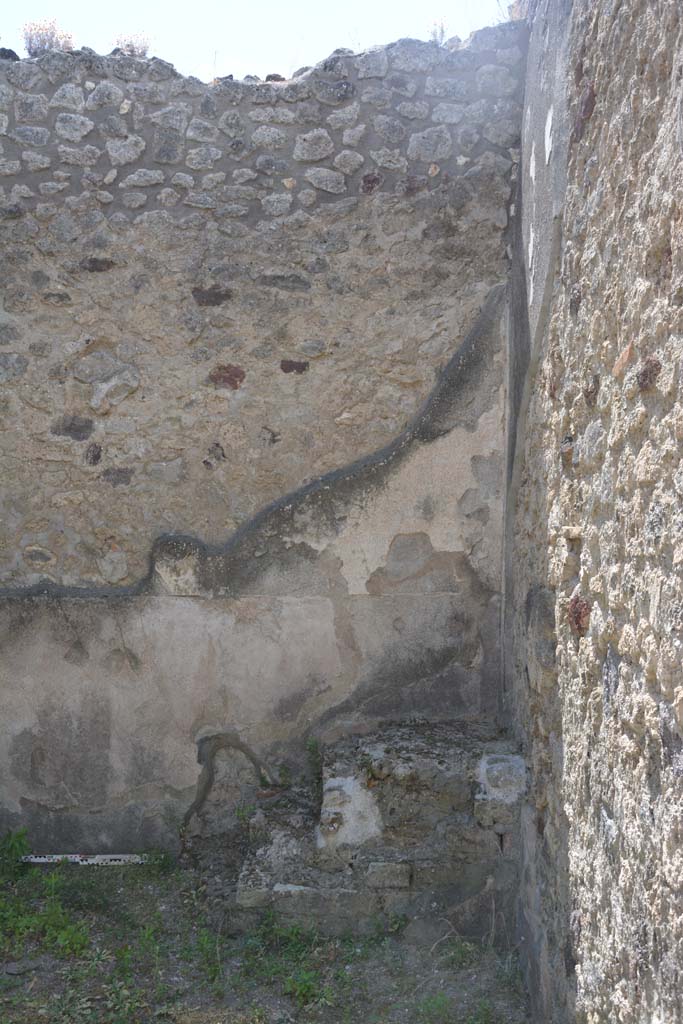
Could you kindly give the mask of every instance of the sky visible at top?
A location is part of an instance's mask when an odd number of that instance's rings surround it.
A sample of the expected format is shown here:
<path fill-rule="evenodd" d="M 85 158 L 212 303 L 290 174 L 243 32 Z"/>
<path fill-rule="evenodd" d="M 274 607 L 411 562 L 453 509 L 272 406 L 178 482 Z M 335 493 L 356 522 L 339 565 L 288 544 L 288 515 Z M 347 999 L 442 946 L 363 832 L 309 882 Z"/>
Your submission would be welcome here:
<path fill-rule="evenodd" d="M 88 46 L 104 55 L 112 50 L 119 35 L 143 34 L 150 39 L 149 53 L 169 61 L 182 73 L 206 80 L 232 73 L 237 79 L 252 74 L 264 78 L 269 72 L 288 76 L 300 66 L 312 65 L 342 46 L 357 51 L 405 37 L 427 39 L 434 24 L 444 23 L 446 38 L 457 35 L 465 39 L 473 30 L 505 20 L 508 0 L 391 0 L 245 0 L 232 4 L 198 0 L 169 0 L 165 3 L 119 0 L 107 4 L 85 0 L 24 0 L 5 5 L 0 30 L 0 46 L 8 47 L 25 57 L 22 29 L 24 22 L 55 18 L 60 28 L 71 32 L 76 46 Z"/>

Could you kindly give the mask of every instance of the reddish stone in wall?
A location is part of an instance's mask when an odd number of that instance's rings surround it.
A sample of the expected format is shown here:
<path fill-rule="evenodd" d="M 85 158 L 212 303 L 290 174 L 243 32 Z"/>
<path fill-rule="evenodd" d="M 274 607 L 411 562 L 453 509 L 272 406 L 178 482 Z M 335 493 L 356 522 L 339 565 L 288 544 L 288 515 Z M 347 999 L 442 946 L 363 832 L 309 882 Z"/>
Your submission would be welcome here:
<path fill-rule="evenodd" d="M 217 387 L 229 388 L 233 390 L 237 390 L 245 378 L 245 371 L 239 366 L 231 364 L 219 364 L 210 371 L 209 376 L 209 380 Z"/>
<path fill-rule="evenodd" d="M 662 366 L 659 360 L 655 357 L 649 356 L 644 361 L 638 371 L 636 378 L 638 386 L 641 391 L 646 391 L 652 389 L 661 371 Z"/>
<path fill-rule="evenodd" d="M 587 632 L 590 620 L 591 610 L 591 606 L 587 600 L 580 594 L 576 594 L 571 599 L 568 606 L 567 616 L 570 627 L 574 633 L 580 636 L 584 636 Z"/>

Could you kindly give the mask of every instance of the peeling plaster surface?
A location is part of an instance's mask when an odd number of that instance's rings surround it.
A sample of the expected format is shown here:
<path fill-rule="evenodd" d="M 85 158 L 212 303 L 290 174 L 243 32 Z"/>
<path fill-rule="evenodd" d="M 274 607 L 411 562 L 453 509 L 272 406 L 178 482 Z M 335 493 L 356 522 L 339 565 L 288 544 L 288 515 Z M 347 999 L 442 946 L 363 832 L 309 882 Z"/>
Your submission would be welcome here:
<path fill-rule="evenodd" d="M 54 52 L 35 61 L 0 62 L 0 235 L 2 239 L 0 337 L 3 503 L 0 580 L 5 585 L 128 586 L 146 575 L 150 548 L 158 535 L 177 531 L 219 545 L 270 502 L 391 442 L 422 407 L 443 367 L 471 326 L 491 287 L 503 280 L 510 179 L 519 138 L 525 26 L 512 24 L 474 35 L 471 44 L 454 50 L 406 39 L 365 55 L 335 54 L 298 78 L 283 83 L 216 82 L 209 86 L 179 75 L 163 61 Z"/>
<path fill-rule="evenodd" d="M 178 826 L 197 797 L 199 761 L 210 736 L 233 736 L 263 764 L 302 746 L 312 729 L 325 736 L 414 716 L 495 727 L 499 706 L 499 646 L 506 360 L 503 343 L 508 215 L 520 133 L 525 25 L 489 28 L 456 50 L 405 40 L 363 55 L 336 54 L 290 83 L 186 81 L 165 63 L 79 53 L 0 65 L 3 136 L 0 184 L 3 241 L 0 373 L 4 378 L 2 604 L 3 665 L 1 757 L 10 767 L 2 787 L 2 825 L 27 821 L 36 848 L 127 849 L 176 843 Z"/>

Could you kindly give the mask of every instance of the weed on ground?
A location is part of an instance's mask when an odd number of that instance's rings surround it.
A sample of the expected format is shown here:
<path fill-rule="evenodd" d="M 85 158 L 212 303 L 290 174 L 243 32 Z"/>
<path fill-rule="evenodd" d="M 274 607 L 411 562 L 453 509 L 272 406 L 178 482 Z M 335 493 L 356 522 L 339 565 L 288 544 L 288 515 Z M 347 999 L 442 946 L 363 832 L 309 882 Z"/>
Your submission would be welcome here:
<path fill-rule="evenodd" d="M 522 1024 L 527 1020 L 516 962 L 450 933 L 432 948 L 415 947 L 402 939 L 403 920 L 397 918 L 368 937 L 326 938 L 313 929 L 285 922 L 269 913 L 246 935 L 212 925 L 196 874 L 177 868 L 162 854 L 137 867 L 82 867 L 63 863 L 50 869 L 22 865 L 26 839 L 16 835 L 0 849 L 0 1024 L 268 1024 L 503 1024 Z"/>

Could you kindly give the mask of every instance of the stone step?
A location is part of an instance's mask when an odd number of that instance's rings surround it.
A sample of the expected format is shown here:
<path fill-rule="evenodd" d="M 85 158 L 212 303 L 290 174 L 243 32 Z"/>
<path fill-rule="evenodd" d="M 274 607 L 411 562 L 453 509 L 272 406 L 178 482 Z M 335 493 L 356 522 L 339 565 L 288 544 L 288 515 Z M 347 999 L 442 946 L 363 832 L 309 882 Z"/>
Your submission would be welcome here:
<path fill-rule="evenodd" d="M 371 931 L 380 919 L 406 924 L 408 933 L 421 941 L 445 931 L 445 923 L 468 937 L 489 938 L 503 947 L 511 941 L 513 912 L 519 877 L 519 810 L 526 787 L 526 765 L 511 742 L 505 739 L 475 740 L 448 726 L 402 726 L 383 730 L 381 734 L 344 739 L 322 753 L 320 808 L 293 792 L 255 808 L 248 823 L 248 839 L 236 858 L 234 848 L 225 855 L 233 870 L 208 886 L 210 894 L 238 921 L 270 909 L 286 920 L 316 927 L 326 934 Z"/>

